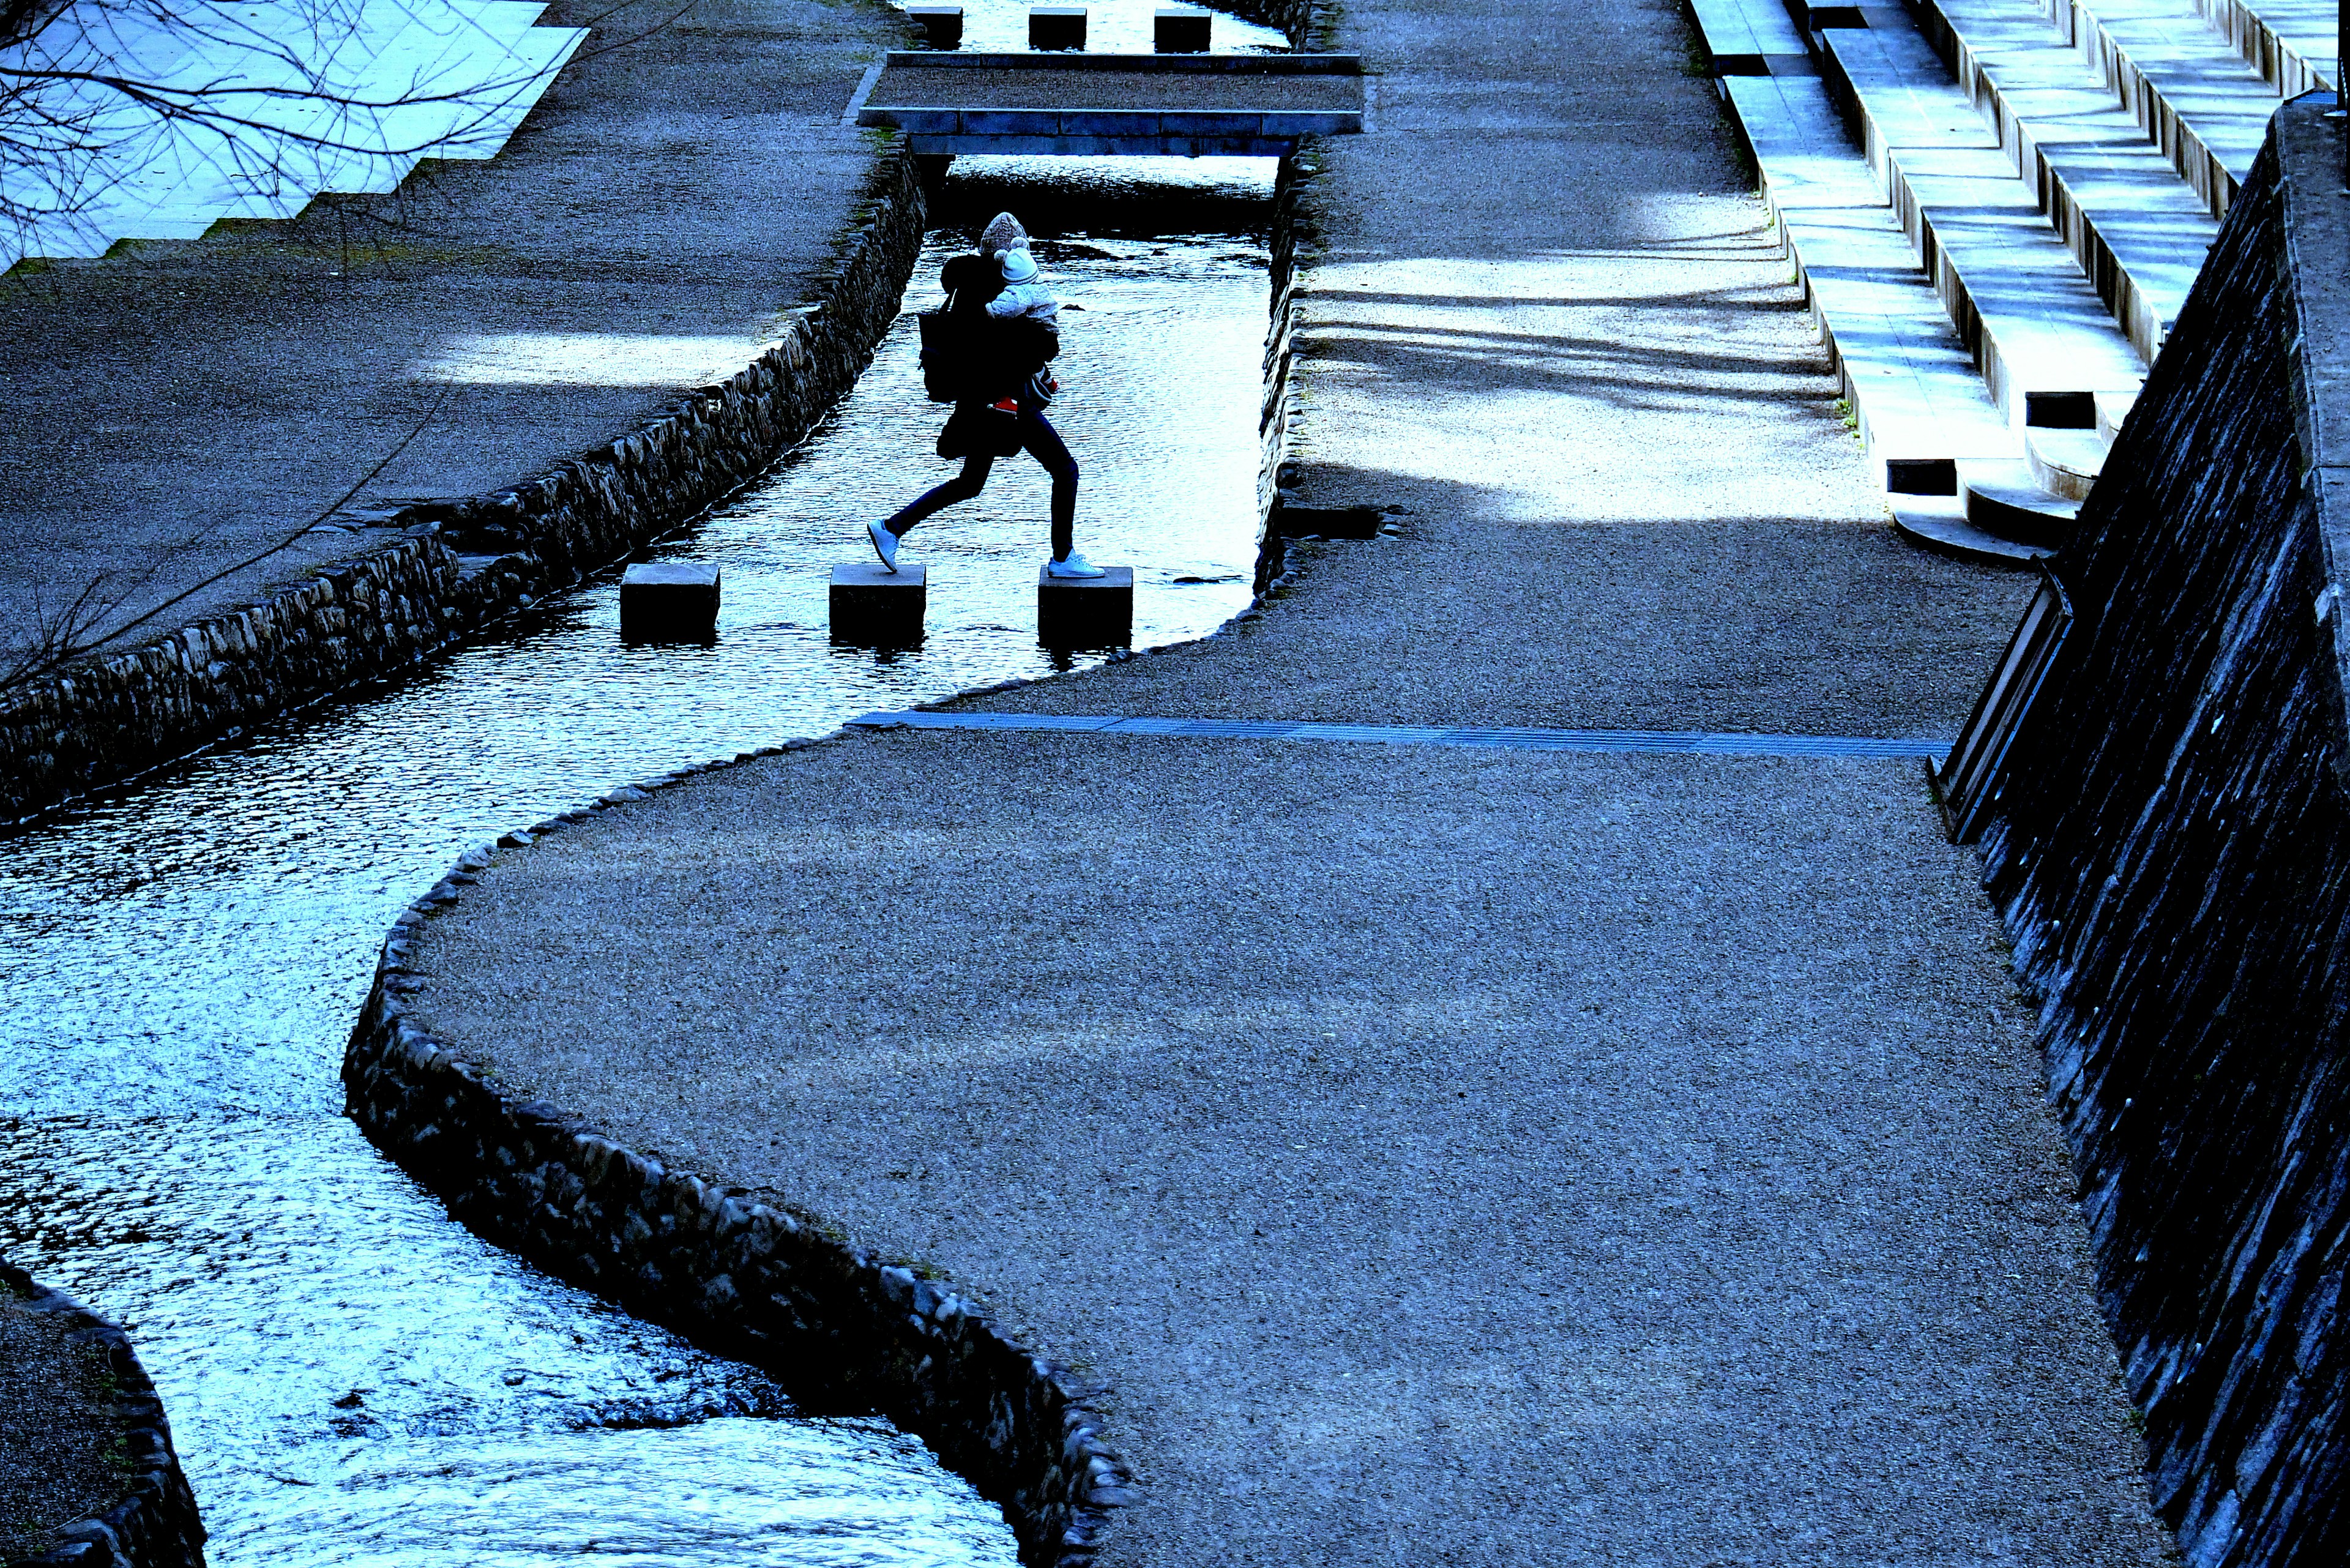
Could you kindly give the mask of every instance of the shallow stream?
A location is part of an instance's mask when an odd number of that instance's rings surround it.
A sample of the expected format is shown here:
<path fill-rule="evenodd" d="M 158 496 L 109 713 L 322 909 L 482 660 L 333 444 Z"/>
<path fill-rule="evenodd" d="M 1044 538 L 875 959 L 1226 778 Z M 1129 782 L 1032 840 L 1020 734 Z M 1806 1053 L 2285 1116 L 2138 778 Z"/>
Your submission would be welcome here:
<path fill-rule="evenodd" d="M 649 1564 L 1010 1564 L 1014 1546 L 996 1509 L 881 1420 L 807 1420 L 755 1369 L 710 1357 L 476 1241 L 374 1150 L 341 1114 L 339 1060 L 385 928 L 463 849 L 640 776 L 833 727 L 846 718 L 1056 665 L 1034 639 L 1035 572 L 1044 555 L 1046 481 L 1029 459 L 1003 461 L 987 494 L 913 535 L 907 555 L 933 566 L 928 641 L 897 654 L 833 645 L 825 627 L 827 566 L 867 551 L 860 525 L 951 472 L 928 452 L 944 411 L 922 402 L 908 319 L 832 421 L 757 486 L 655 554 L 722 565 L 725 604 L 713 647 L 624 647 L 609 575 L 389 689 L 360 694 L 0 842 L 0 1251 L 127 1325 L 161 1387 L 220 1563 L 530 1565 L 595 1555 Z M 1058 421 L 1086 471 L 1078 542 L 1097 561 L 1136 566 L 1138 645 L 1203 634 L 1246 603 L 1253 557 L 1265 255 L 1253 238 L 1082 239 L 1044 248 L 1069 298 Z M 933 247 L 907 301 L 928 304 L 943 250 Z"/>

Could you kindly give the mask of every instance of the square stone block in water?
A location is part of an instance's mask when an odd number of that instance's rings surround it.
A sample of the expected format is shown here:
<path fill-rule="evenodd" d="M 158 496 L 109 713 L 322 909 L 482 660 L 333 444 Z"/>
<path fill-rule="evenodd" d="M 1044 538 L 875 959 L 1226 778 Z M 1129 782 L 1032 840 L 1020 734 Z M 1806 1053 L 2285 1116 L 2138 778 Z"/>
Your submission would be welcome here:
<path fill-rule="evenodd" d="M 877 562 L 834 566 L 830 582 L 830 622 L 833 639 L 865 646 L 906 646 L 921 640 L 927 599 L 927 567 L 920 565 L 901 565 L 894 574 Z"/>
<path fill-rule="evenodd" d="M 1157 9 L 1154 17 L 1154 50 L 1159 53 L 1205 53 L 1211 49 L 1211 13 L 1204 10 L 1177 7 Z"/>
<path fill-rule="evenodd" d="M 720 571 L 714 565 L 667 562 L 633 564 L 625 570 L 620 587 L 620 621 L 622 637 L 634 640 L 705 639 L 714 636 L 721 593 Z"/>
<path fill-rule="evenodd" d="M 1040 569 L 1038 587 L 1038 633 L 1040 643 L 1057 648 L 1112 648 L 1127 646 L 1131 641 L 1133 612 L 1133 575 L 1131 567 L 1108 567 L 1099 578 L 1066 579 L 1050 577 Z"/>
<path fill-rule="evenodd" d="M 1029 8 L 1028 41 L 1031 50 L 1082 50 L 1086 47 L 1087 15 L 1086 6 L 1042 5 Z"/>
<path fill-rule="evenodd" d="M 916 5 L 908 7 L 908 16 L 928 48 L 943 50 L 958 49 L 962 37 L 964 26 L 963 8 L 960 5 Z"/>

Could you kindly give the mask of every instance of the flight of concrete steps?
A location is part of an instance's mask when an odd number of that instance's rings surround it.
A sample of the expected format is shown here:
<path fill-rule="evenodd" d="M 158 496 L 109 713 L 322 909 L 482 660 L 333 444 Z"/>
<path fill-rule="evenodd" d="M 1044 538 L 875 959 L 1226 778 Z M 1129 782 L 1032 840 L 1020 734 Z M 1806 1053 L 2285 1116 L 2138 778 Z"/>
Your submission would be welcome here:
<path fill-rule="evenodd" d="M 1924 545 L 1980 557 L 2025 562 L 2061 545 L 2284 96 L 2334 88 L 2334 0 L 1897 0 L 1857 5 L 1783 0 L 1685 0 L 1758 167 L 1763 192 L 1836 365 L 1855 424 L 1900 530 Z"/>
<path fill-rule="evenodd" d="M 0 53 L 0 70 L 13 85 L 0 127 L 14 150 L 46 149 L 44 156 L 10 158 L 0 171 L 0 271 L 24 258 L 97 256 L 122 238 L 195 238 L 221 218 L 290 218 L 320 192 L 391 192 L 422 158 L 485 159 L 497 152 L 587 36 L 586 29 L 536 26 L 545 5 L 519 0 L 183 0 L 168 6 L 118 6 L 81 0 L 60 8 L 31 41 Z"/>

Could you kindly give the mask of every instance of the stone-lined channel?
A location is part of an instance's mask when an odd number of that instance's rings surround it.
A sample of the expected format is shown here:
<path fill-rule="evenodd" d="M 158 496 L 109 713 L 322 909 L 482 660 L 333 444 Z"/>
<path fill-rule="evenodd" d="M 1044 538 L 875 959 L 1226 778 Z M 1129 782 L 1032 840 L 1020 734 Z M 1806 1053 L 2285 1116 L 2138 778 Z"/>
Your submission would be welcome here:
<path fill-rule="evenodd" d="M 757 1370 L 710 1357 L 475 1241 L 373 1150 L 341 1115 L 340 1053 L 390 918 L 465 848 L 641 775 L 832 727 L 845 717 L 1055 667 L 1033 639 L 1034 572 L 1043 555 L 1045 479 L 1025 457 L 1004 463 L 984 498 L 933 521 L 909 546 L 933 566 L 930 639 L 920 649 L 883 656 L 828 641 L 825 568 L 865 549 L 858 525 L 950 472 L 929 452 L 943 411 L 922 402 L 908 319 L 832 421 L 760 485 L 659 554 L 721 563 L 727 590 L 719 639 L 709 649 L 623 647 L 610 575 L 390 690 L 364 694 L 0 842 L 0 1251 L 126 1324 L 159 1384 L 211 1532 L 215 1563 L 518 1564 L 613 1554 L 641 1563 L 1010 1563 L 1014 1547 L 997 1511 L 883 1421 L 807 1419 Z M 1266 294 L 1262 239 L 1069 239 L 1044 249 L 1070 301 L 1058 420 L 1087 470 L 1079 541 L 1097 559 L 1138 566 L 1137 643 L 1202 634 L 1246 603 L 1255 551 L 1256 426 Z M 941 249 L 918 270 L 908 306 L 930 301 Z"/>

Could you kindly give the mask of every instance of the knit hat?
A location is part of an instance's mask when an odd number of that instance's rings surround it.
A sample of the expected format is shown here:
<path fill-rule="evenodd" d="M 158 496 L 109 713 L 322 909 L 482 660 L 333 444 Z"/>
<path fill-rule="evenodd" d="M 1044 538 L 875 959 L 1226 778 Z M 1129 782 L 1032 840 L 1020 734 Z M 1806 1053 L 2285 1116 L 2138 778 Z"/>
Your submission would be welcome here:
<path fill-rule="evenodd" d="M 1009 250 L 1015 244 L 1024 244 L 1027 238 L 1026 233 L 1016 218 L 1007 211 L 995 215 L 979 235 L 979 247 L 983 254 L 993 254 Z"/>
<path fill-rule="evenodd" d="M 1024 283 L 1036 276 L 1038 268 L 1024 238 L 1003 252 L 1001 258 L 1002 275 L 1008 283 L 1017 284 Z"/>

